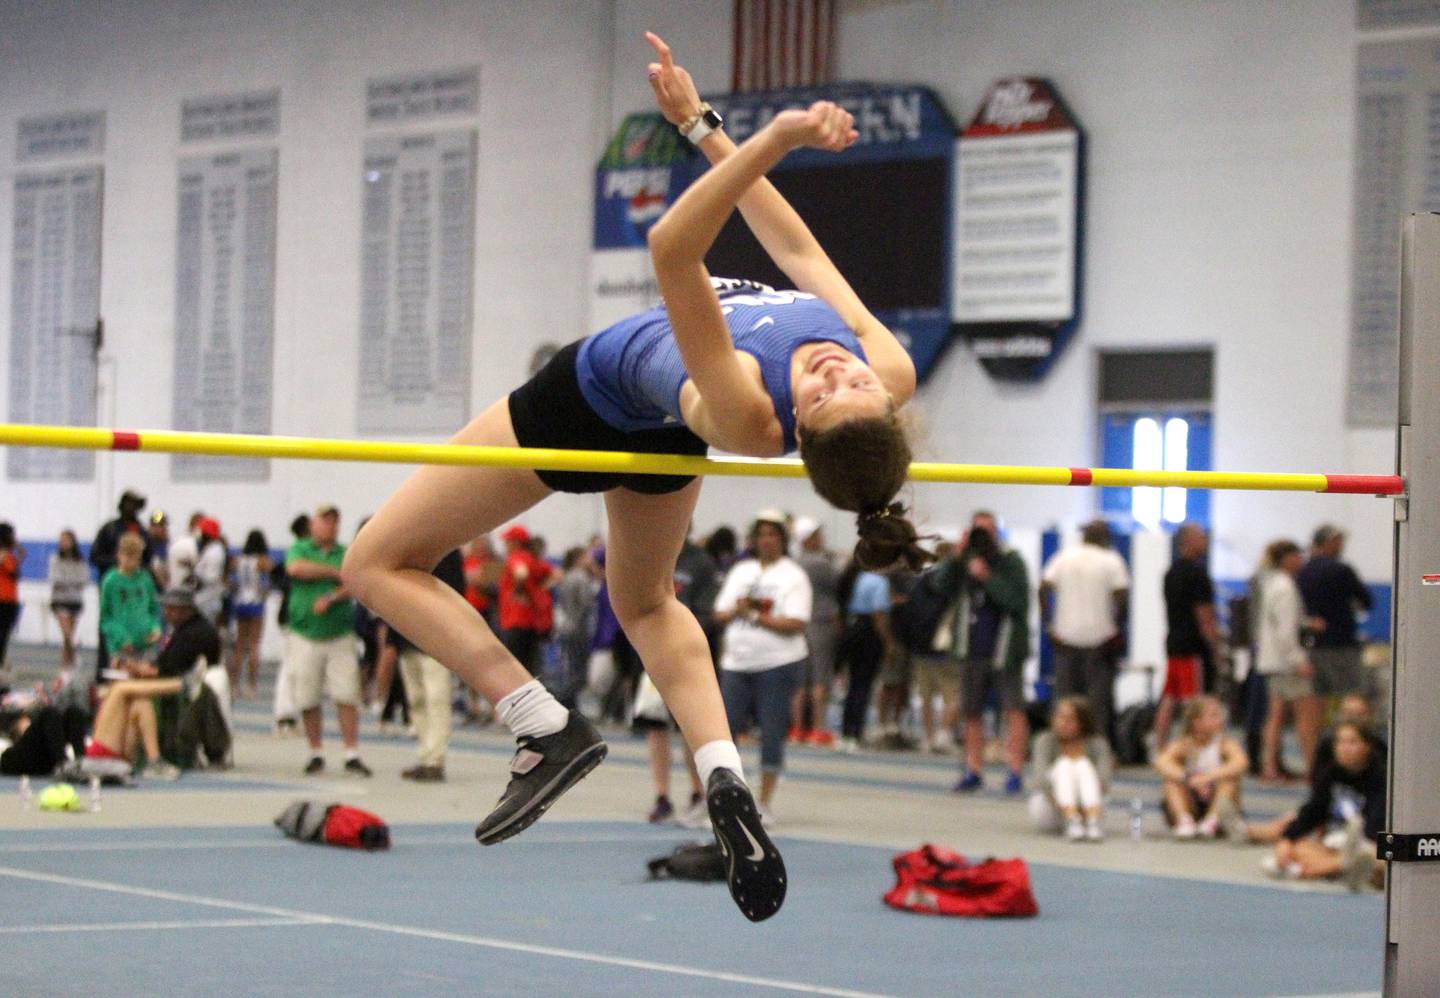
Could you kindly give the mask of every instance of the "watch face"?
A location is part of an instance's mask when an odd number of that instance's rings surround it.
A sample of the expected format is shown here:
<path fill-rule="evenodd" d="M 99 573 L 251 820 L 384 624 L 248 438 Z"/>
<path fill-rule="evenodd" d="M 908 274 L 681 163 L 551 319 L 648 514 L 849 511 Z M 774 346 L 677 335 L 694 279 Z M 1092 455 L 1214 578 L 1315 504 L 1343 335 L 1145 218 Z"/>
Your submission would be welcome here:
<path fill-rule="evenodd" d="M 712 109 L 708 109 L 703 115 L 703 119 L 706 125 L 713 129 L 721 127 L 723 120 L 718 112 Z"/>

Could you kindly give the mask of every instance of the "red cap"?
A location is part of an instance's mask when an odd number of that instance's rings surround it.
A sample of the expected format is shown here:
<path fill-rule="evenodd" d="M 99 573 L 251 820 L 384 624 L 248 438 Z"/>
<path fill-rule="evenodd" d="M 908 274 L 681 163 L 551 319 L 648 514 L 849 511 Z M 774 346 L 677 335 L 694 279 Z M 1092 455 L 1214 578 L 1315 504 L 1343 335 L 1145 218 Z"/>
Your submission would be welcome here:
<path fill-rule="evenodd" d="M 215 539 L 219 537 L 221 532 L 220 524 L 215 519 L 207 517 L 202 517 L 197 524 L 197 529 L 201 536 L 210 539 Z"/>
<path fill-rule="evenodd" d="M 530 540 L 530 535 L 527 529 L 523 525 L 515 524 L 504 531 L 501 535 L 502 541 L 511 542 L 528 543 Z"/>

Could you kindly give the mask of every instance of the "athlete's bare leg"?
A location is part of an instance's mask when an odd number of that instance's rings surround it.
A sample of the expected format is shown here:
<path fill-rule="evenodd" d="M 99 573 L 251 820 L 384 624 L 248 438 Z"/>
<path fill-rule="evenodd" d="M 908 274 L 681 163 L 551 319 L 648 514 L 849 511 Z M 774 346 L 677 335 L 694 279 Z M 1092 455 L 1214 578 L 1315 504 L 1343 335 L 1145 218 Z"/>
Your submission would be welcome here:
<path fill-rule="evenodd" d="M 676 562 L 687 533 L 701 484 L 698 479 L 681 491 L 664 495 L 646 495 L 619 488 L 605 495 L 610 532 L 606 552 L 606 573 L 610 599 L 619 621 L 681 729 L 692 751 L 709 742 L 732 739 L 707 640 L 693 614 L 676 599 L 673 579 Z"/>
<path fill-rule="evenodd" d="M 429 573 L 446 553 L 518 516 L 549 495 L 550 491 L 531 470 L 475 467 L 426 466 L 415 473 L 373 516 L 347 553 L 342 572 L 347 589 L 379 618 L 397 623 L 406 637 L 494 704 L 533 678 L 506 650 L 481 617 L 460 595 Z M 518 447 L 506 399 L 499 400 L 450 440 L 454 444 Z"/>
<path fill-rule="evenodd" d="M 182 687 L 180 679 L 142 679 L 116 682 L 106 690 L 93 724 L 93 738 L 113 751 L 128 758 L 138 741 L 144 744 L 148 761 L 155 761 L 159 756 L 156 720 L 150 697 L 179 692 Z"/>

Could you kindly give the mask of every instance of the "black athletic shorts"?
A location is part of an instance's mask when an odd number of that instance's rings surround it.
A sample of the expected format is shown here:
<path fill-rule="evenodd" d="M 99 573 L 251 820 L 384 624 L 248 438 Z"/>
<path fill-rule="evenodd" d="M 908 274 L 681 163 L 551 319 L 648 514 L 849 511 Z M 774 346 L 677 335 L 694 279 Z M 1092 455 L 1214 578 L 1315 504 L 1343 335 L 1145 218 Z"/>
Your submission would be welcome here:
<path fill-rule="evenodd" d="M 522 447 L 705 456 L 708 445 L 686 427 L 680 426 L 630 432 L 615 429 L 594 412 L 580 390 L 576 367 L 581 340 L 561 349 L 532 379 L 509 395 L 508 406 L 516 438 Z M 620 487 L 644 494 L 667 494 L 685 488 L 695 477 L 613 473 L 567 472 L 536 470 L 536 474 L 547 487 L 565 493 L 601 493 Z"/>

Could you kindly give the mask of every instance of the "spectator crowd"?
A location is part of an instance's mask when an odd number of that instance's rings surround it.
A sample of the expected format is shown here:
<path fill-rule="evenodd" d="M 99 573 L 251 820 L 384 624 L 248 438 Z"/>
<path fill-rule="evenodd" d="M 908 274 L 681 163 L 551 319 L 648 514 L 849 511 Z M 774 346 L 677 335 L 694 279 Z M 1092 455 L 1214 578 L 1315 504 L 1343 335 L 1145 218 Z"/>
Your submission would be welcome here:
<path fill-rule="evenodd" d="M 929 567 L 869 571 L 834 554 L 818 521 L 772 509 L 756 513 L 741 536 L 725 526 L 686 544 L 674 571 L 675 589 L 711 647 L 731 728 L 759 743 L 761 815 L 772 821 L 788 747 L 802 745 L 851 753 L 863 748 L 956 755 L 955 792 L 985 791 L 988 762 L 1003 764 L 1002 793 L 1025 795 L 1037 828 L 1077 842 L 1101 841 L 1118 765 L 1149 759 L 1162 786 L 1158 807 L 1176 840 L 1220 838 L 1272 847 L 1264 868 L 1276 877 L 1342 877 L 1357 885 L 1375 878 L 1374 840 L 1383 817 L 1385 742 L 1372 725 L 1376 690 L 1363 663 L 1356 614 L 1370 607 L 1370 593 L 1343 559 L 1344 533 L 1328 525 L 1315 532 L 1308 553 L 1290 538 L 1269 544 L 1244 597 L 1221 608 L 1208 567 L 1208 534 L 1196 523 L 1180 526 L 1163 586 L 1167 631 L 1164 676 L 1156 699 L 1116 709 L 1116 687 L 1126 655 L 1131 576 L 1106 523 L 1097 519 L 1032 574 L 991 511 L 976 511 L 964 531 L 936 531 Z M 371 776 L 360 754 L 361 715 L 369 708 L 384 727 L 397 721 L 417 737 L 416 762 L 400 775 L 418 782 L 442 782 L 453 724 L 487 721 L 489 706 L 455 685 L 448 670 L 349 597 L 342 580 L 341 510 L 327 503 L 291 522 L 291 543 L 280 552 L 255 528 L 234 548 L 216 518 L 196 510 L 174 536 L 166 512 L 144 516 L 147 498 L 128 489 L 86 552 L 70 529 L 61 532 L 49 561 L 50 607 L 61 638 L 54 676 L 36 688 L 4 691 L 0 772 L 43 774 L 73 768 L 114 778 L 174 779 L 184 765 L 227 763 L 230 702 L 259 697 L 263 635 L 271 607 L 285 636 L 272 701 L 277 734 L 304 734 L 306 774 L 326 771 L 322 709 L 333 703 L 347 774 Z M 689 804 L 670 799 L 674 724 L 609 606 L 601 537 L 550 557 L 544 539 L 517 523 L 445 556 L 432 574 L 488 621 L 508 650 L 564 703 L 645 733 L 655 797 L 650 819 L 704 823 L 704 808 L 692 763 Z M 1246 822 L 1244 786 L 1253 781 L 1309 781 L 1308 800 L 1283 821 Z M 0 666 L 20 609 L 18 583 L 25 554 L 10 523 L 0 523 Z M 91 582 L 99 585 L 95 669 L 81 665 L 77 627 Z M 1025 672 L 1043 634 L 1052 664 L 1031 696 Z"/>

